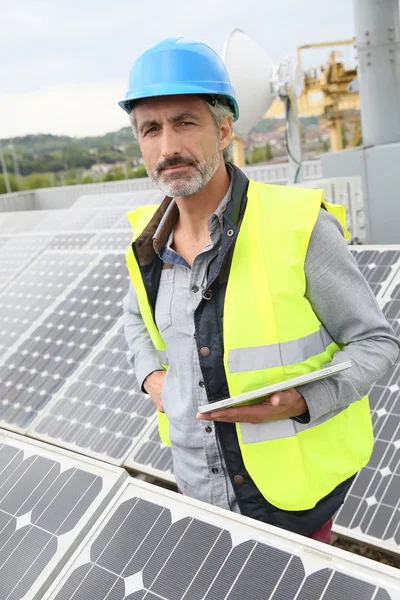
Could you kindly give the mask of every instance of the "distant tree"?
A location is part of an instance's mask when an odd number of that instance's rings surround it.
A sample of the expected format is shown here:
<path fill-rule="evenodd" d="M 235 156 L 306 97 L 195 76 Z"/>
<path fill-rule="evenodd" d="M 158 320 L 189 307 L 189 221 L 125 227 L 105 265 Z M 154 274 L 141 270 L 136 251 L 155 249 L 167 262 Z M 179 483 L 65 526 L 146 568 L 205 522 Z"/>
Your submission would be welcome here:
<path fill-rule="evenodd" d="M 72 145 L 63 149 L 62 155 L 62 159 L 65 165 L 69 168 L 88 168 L 95 163 L 95 158 L 90 154 L 88 150 L 81 146 L 77 145 Z"/>
<path fill-rule="evenodd" d="M 322 151 L 324 152 L 328 152 L 330 148 L 329 142 L 327 140 L 323 140 L 322 147 Z"/>
<path fill-rule="evenodd" d="M 249 164 L 256 164 L 265 161 L 265 153 L 264 149 L 260 148 L 256 148 L 251 151 L 249 159 Z"/>
<path fill-rule="evenodd" d="M 81 181 L 82 184 L 86 184 L 93 183 L 94 181 L 94 179 L 89 175 L 87 175 L 83 177 Z"/>
<path fill-rule="evenodd" d="M 52 187 L 52 179 L 51 174 L 45 173 L 32 173 L 32 174 L 25 176 L 23 180 L 23 186 L 25 190 L 30 190 L 40 188 Z"/>
<path fill-rule="evenodd" d="M 266 161 L 271 161 L 273 158 L 273 154 L 271 146 L 269 141 L 267 141 L 266 146 L 265 152 L 266 156 Z"/>
<path fill-rule="evenodd" d="M 135 170 L 131 172 L 130 178 L 143 178 L 148 176 L 147 173 L 146 169 L 143 165 L 138 166 Z"/>
<path fill-rule="evenodd" d="M 17 182 L 15 178 L 12 174 L 9 173 L 8 176 L 9 184 L 12 192 L 14 191 L 18 191 L 18 187 Z M 8 193 L 7 192 L 4 176 L 1 173 L 0 176 L 0 194 Z"/>
<path fill-rule="evenodd" d="M 124 179 L 125 177 L 124 171 L 119 167 L 115 167 L 112 169 L 107 173 L 105 175 L 103 178 L 104 183 L 105 182 L 110 181 L 115 181 Z"/>

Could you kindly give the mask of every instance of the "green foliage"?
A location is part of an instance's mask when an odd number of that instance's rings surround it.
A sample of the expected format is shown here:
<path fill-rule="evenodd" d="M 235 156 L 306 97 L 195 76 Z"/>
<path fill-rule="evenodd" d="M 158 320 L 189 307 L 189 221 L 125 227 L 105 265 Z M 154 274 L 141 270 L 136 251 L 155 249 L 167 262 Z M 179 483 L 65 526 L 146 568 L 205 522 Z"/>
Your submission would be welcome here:
<path fill-rule="evenodd" d="M 94 156 L 90 154 L 88 150 L 81 146 L 75 144 L 64 148 L 62 152 L 62 159 L 64 164 L 64 168 L 89 168 L 93 164 L 95 164 L 96 160 Z"/>
<path fill-rule="evenodd" d="M 249 164 L 255 164 L 266 161 L 265 160 L 265 152 L 263 148 L 256 148 L 251 151 L 249 159 Z"/>
<path fill-rule="evenodd" d="M 94 183 L 94 179 L 91 176 L 87 175 L 82 178 L 81 183 L 84 184 Z"/>
<path fill-rule="evenodd" d="M 324 140 L 322 144 L 322 151 L 324 152 L 328 152 L 330 148 L 329 142 L 326 140 Z"/>
<path fill-rule="evenodd" d="M 139 145 L 133 138 L 131 128 L 127 127 L 119 131 L 100 136 L 87 137 L 78 139 L 65 136 L 56 136 L 43 134 L 37 135 L 29 135 L 12 139 L 17 154 L 20 171 L 22 175 L 28 175 L 32 173 L 45 173 L 52 172 L 56 173 L 75 168 L 88 169 L 92 165 L 99 162 L 110 164 L 131 158 L 136 158 L 141 155 Z M 10 172 L 14 172 L 11 150 L 7 147 L 11 140 L 3 140 L 7 168 Z"/>
<path fill-rule="evenodd" d="M 271 146 L 269 141 L 266 143 L 265 154 L 266 161 L 271 161 L 273 158 L 273 154 Z"/>
<path fill-rule="evenodd" d="M 124 179 L 125 177 L 124 171 L 119 167 L 112 168 L 108 173 L 107 172 L 103 178 L 104 183 L 105 182 L 110 181 L 115 181 Z"/>
<path fill-rule="evenodd" d="M 129 172 L 129 178 L 141 178 L 149 176 L 147 174 L 146 167 L 145 169 L 144 165 L 141 165 L 138 167 L 133 171 Z"/>
<path fill-rule="evenodd" d="M 18 186 L 17 182 L 15 178 L 12 174 L 8 173 L 8 178 L 10 187 L 12 192 L 17 191 L 18 191 Z M 8 193 L 7 192 L 5 181 L 3 174 L 0 174 L 0 194 Z"/>
<path fill-rule="evenodd" d="M 51 187 L 53 184 L 52 178 L 52 174 L 46 173 L 34 173 L 24 177 L 23 186 L 25 190 L 31 190 L 39 188 Z"/>

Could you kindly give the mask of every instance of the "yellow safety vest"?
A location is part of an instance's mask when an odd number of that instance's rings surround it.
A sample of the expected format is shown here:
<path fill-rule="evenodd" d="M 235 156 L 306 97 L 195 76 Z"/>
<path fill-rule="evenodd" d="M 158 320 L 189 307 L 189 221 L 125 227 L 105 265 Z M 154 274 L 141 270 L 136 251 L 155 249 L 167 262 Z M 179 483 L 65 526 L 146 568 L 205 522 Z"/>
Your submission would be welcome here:
<path fill-rule="evenodd" d="M 223 335 L 225 372 L 231 397 L 239 394 L 316 370 L 330 362 L 340 346 L 332 340 L 305 297 L 306 285 L 304 265 L 310 238 L 322 204 L 339 219 L 346 232 L 344 207 L 324 202 L 322 191 L 267 185 L 250 181 L 247 196 L 247 204 L 234 249 L 225 298 Z M 284 510 L 306 510 L 312 507 L 341 483 L 353 475 L 368 462 L 372 451 L 373 437 L 368 398 L 365 396 L 337 414 L 313 424 L 302 425 L 290 419 L 258 424 L 236 423 L 237 435 L 245 467 L 262 495 L 273 505 Z M 137 294 L 141 313 L 163 367 L 167 368 L 166 346 L 154 322 L 139 268 L 131 248 L 127 252 L 128 269 Z M 134 231 L 134 240 L 143 231 L 157 207 L 145 206 L 128 215 Z M 168 421 L 165 414 L 158 413 L 160 434 L 163 441 L 168 444 Z"/>

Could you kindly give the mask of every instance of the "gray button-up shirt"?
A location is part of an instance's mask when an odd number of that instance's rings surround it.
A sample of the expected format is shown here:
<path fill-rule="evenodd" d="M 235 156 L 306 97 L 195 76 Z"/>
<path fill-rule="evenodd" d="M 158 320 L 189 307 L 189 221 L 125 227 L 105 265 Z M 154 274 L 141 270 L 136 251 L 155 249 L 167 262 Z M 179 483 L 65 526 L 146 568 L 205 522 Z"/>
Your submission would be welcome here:
<path fill-rule="evenodd" d="M 194 335 L 194 312 L 206 287 L 207 267 L 218 251 L 222 235 L 221 217 L 229 198 L 229 192 L 209 220 L 210 242 L 194 260 L 191 268 L 171 247 L 173 240 L 173 227 L 168 217 L 173 209 L 172 203 L 163 218 L 155 235 L 155 248 L 158 235 L 166 235 L 165 226 L 171 227 L 168 243 L 158 252 L 164 263 L 156 305 L 155 317 L 157 325 L 166 345 L 169 362 L 162 395 L 163 406 L 170 423 L 170 434 L 175 474 L 178 486 L 185 495 L 234 511 L 240 512 L 225 466 L 213 423 L 196 420 L 195 415 L 199 406 L 207 403 Z M 338 223 L 327 211 L 321 210 L 311 237 L 305 264 L 307 287 L 306 295 L 314 310 L 333 338 L 346 346 L 334 357 L 334 362 L 350 359 L 355 366 L 334 377 L 304 385 L 301 390 L 309 410 L 311 422 L 362 397 L 370 387 L 395 361 L 398 355 L 398 341 L 379 308 L 375 299 L 347 246 Z M 156 353 L 140 315 L 135 291 L 131 285 L 124 302 L 126 336 L 137 378 L 140 385 L 151 372 L 160 368 Z"/>

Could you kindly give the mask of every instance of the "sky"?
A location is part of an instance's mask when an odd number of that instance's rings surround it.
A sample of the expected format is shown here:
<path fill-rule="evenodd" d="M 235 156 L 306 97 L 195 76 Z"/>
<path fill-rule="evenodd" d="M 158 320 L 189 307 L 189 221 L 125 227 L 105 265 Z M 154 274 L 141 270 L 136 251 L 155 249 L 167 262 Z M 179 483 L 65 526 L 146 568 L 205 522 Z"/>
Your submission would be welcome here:
<path fill-rule="evenodd" d="M 124 97 L 132 63 L 141 52 L 165 37 L 180 36 L 205 42 L 221 54 L 224 42 L 232 30 L 239 27 L 268 53 L 274 62 L 295 54 L 297 45 L 315 42 L 352 38 L 354 34 L 352 0 L 222 0 L 179 1 L 174 0 L 23 0 L 0 0 L 0 139 L 39 133 L 76 136 L 100 135 L 129 125 L 128 117 L 116 103 Z M 327 57 L 319 51 L 307 51 L 306 59 L 317 65 Z"/>

